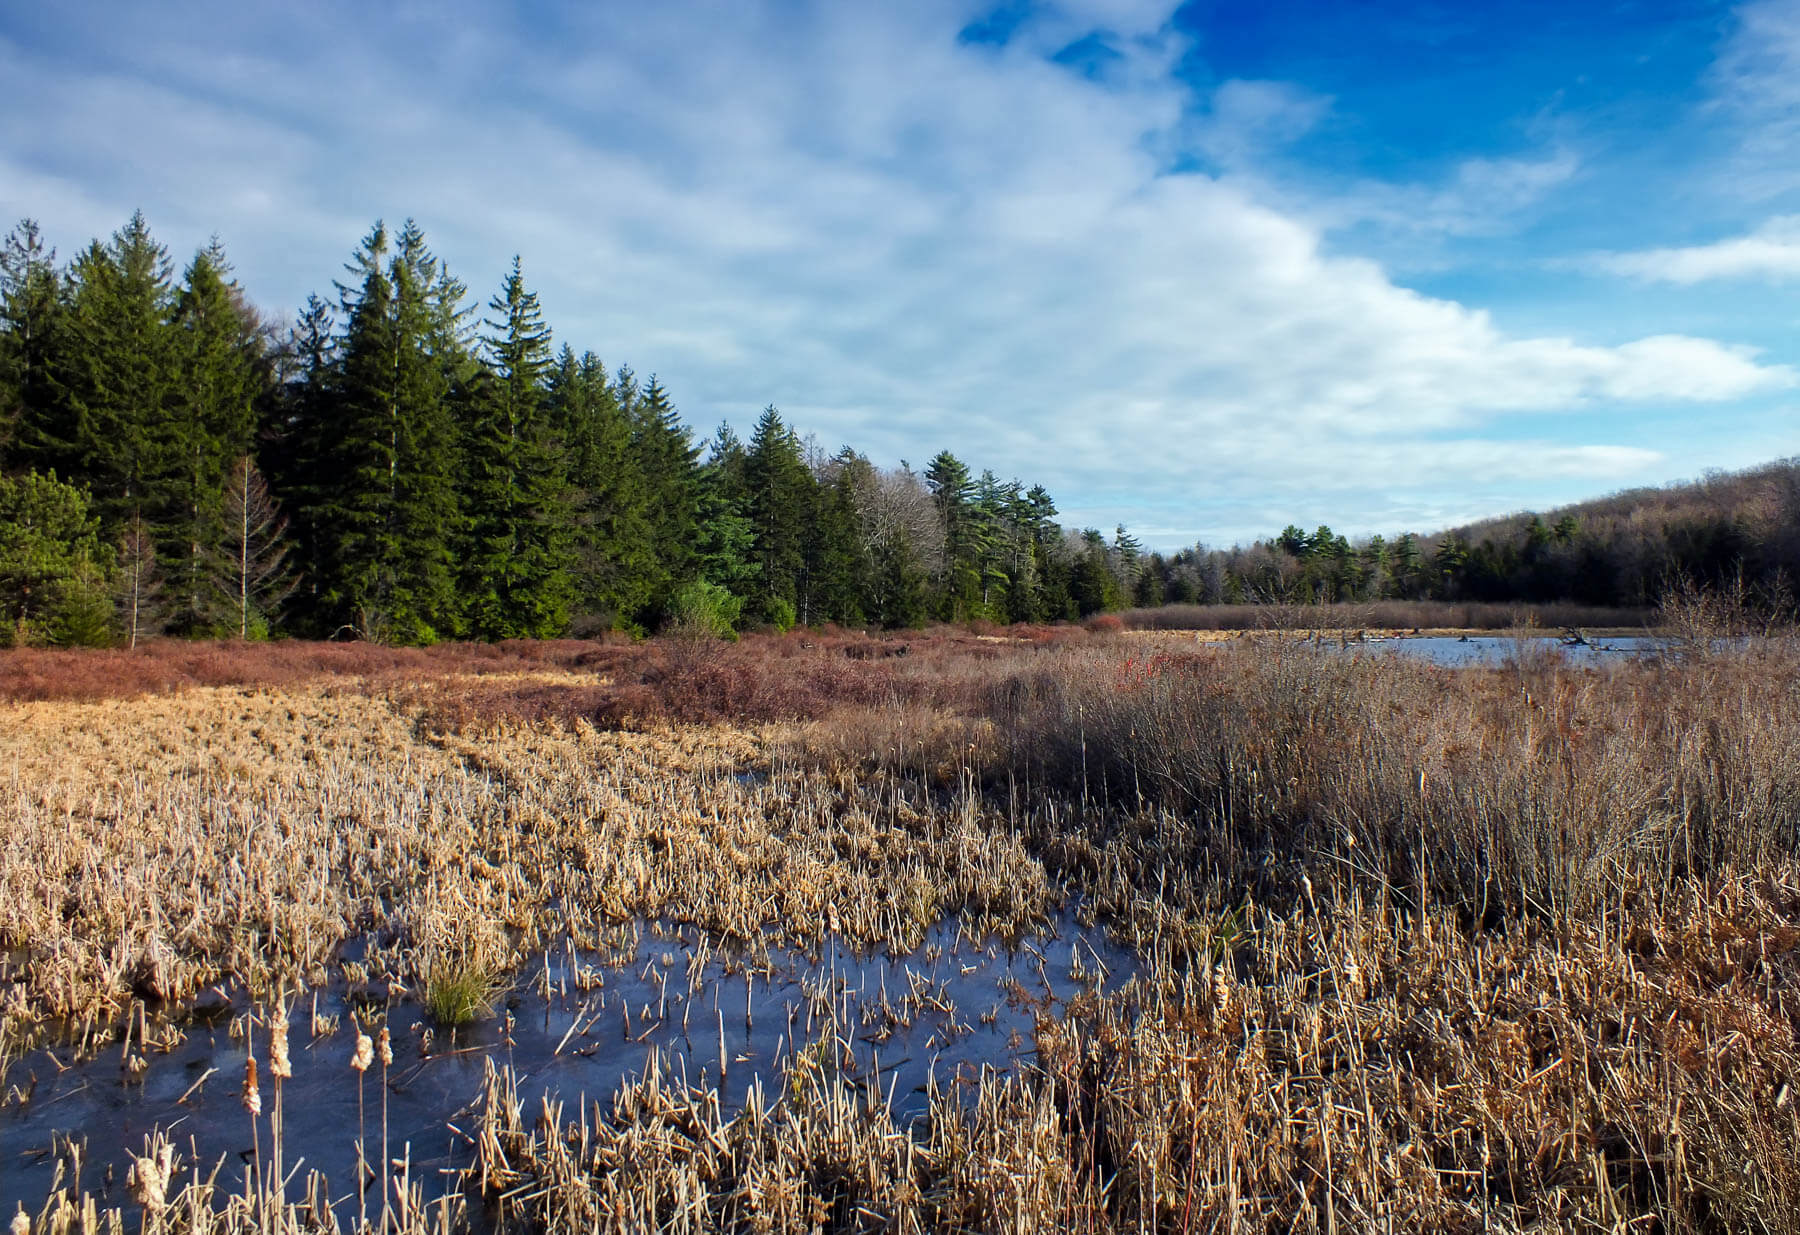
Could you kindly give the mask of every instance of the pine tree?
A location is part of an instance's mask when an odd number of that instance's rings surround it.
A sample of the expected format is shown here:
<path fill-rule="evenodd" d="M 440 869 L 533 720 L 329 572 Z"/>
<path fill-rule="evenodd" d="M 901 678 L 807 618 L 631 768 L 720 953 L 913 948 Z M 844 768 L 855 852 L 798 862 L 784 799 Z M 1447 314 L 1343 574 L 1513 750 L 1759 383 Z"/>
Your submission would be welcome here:
<path fill-rule="evenodd" d="M 701 489 L 695 563 L 699 578 L 742 599 L 755 593 L 760 570 L 755 551 L 755 528 L 748 515 L 747 451 L 728 423 L 722 423 L 708 445 L 706 462 L 701 471 Z"/>
<path fill-rule="evenodd" d="M 60 482 L 56 476 L 31 473 L 11 480 L 0 475 L 0 646 L 33 643 L 93 645 L 110 641 L 112 616 L 108 596 L 108 555 L 100 548 L 98 520 L 90 515 L 86 493 L 76 486 Z"/>
<path fill-rule="evenodd" d="M 173 311 L 173 343 L 179 379 L 171 396 L 162 474 L 155 477 L 151 508 L 157 512 L 159 554 L 172 602 L 171 623 L 179 633 L 209 633 L 233 628 L 233 606 L 221 607 L 214 581 L 216 559 L 234 537 L 224 513 L 227 483 L 235 464 L 247 454 L 253 440 L 257 405 L 268 385 L 270 374 L 259 323 L 230 277 L 230 266 L 216 240 L 197 255 L 184 274 Z"/>
<path fill-rule="evenodd" d="M 377 222 L 348 267 L 356 282 L 340 286 L 343 327 L 336 387 L 337 426 L 330 434 L 324 468 L 329 486 L 318 505 L 319 526 L 326 531 L 319 599 L 335 624 L 347 625 L 369 637 L 404 642 L 429 642 L 457 631 L 454 549 L 462 519 L 455 486 L 458 452 L 451 392 L 473 381 L 474 371 L 462 339 L 462 285 L 450 277 L 426 248 L 422 233 L 409 220 L 392 248 L 385 228 Z"/>
<path fill-rule="evenodd" d="M 655 376 L 640 391 L 627 369 L 616 384 L 616 395 L 632 427 L 632 451 L 643 476 L 648 545 L 647 598 L 634 617 L 646 625 L 656 625 L 665 615 L 676 590 L 693 576 L 695 541 L 699 518 L 700 477 L 698 462 L 699 449 Z"/>
<path fill-rule="evenodd" d="M 526 290 L 518 257 L 489 309 L 494 313 L 485 341 L 493 369 L 491 379 L 478 381 L 471 393 L 465 436 L 466 481 L 464 495 L 470 528 L 464 566 L 471 633 L 488 639 L 553 637 L 567 630 L 573 596 L 569 567 L 571 531 L 561 456 L 550 447 L 545 378 L 551 362 L 549 330 L 544 326 L 536 295 Z"/>
<path fill-rule="evenodd" d="M 329 305 L 313 294 L 302 309 L 283 350 L 284 371 L 277 397 L 271 402 L 260 457 L 270 485 L 287 511 L 297 585 L 290 608 L 302 627 L 329 634 L 329 618 L 321 609 L 318 584 L 330 574 L 326 553 L 332 538 L 319 520 L 335 480 L 328 469 L 332 456 L 332 441 L 339 427 L 335 404 L 338 358 L 334 319 Z"/>
<path fill-rule="evenodd" d="M 947 449 L 932 458 L 924 476 L 938 507 L 945 534 L 942 570 L 943 588 L 938 615 L 948 620 L 966 619 L 974 614 L 979 605 L 981 580 L 976 561 L 977 542 L 980 538 L 976 515 L 972 508 L 972 484 L 968 468 Z"/>
<path fill-rule="evenodd" d="M 174 300 L 167 250 L 155 242 L 140 211 L 104 245 L 95 240 L 74 262 L 70 271 L 67 307 L 48 368 L 55 396 L 42 405 L 24 407 L 16 448 L 24 463 L 86 488 L 104 529 L 117 529 L 149 503 L 154 483 L 170 466 L 169 417 L 178 381 L 173 334 L 169 322 Z"/>
<path fill-rule="evenodd" d="M 750 439 L 744 465 L 747 496 L 746 513 L 753 530 L 759 581 L 753 614 L 756 619 L 780 624 L 806 619 L 810 598 L 805 593 L 804 577 L 807 567 L 807 536 L 816 512 L 816 485 L 804 461 L 799 440 L 772 405 L 765 408 Z"/>
<path fill-rule="evenodd" d="M 57 333 L 62 324 L 62 280 L 56 269 L 54 251 L 45 247 L 36 221 L 25 219 L 0 243 L 0 473 L 5 470 L 10 448 L 28 409 L 39 422 L 49 414 L 56 398 L 51 372 Z"/>
<path fill-rule="evenodd" d="M 567 470 L 572 528 L 572 563 L 576 611 L 583 627 L 627 625 L 649 605 L 656 572 L 647 485 L 631 427 L 617 387 L 592 351 L 578 357 L 565 345 L 548 380 L 548 410 Z"/>

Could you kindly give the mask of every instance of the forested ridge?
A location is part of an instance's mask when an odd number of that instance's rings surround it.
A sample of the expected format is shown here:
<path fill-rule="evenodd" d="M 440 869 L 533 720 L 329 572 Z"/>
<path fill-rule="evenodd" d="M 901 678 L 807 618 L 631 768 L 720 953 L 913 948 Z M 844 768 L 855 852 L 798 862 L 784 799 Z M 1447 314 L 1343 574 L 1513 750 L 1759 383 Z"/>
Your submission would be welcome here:
<path fill-rule="evenodd" d="M 1444 531 L 1351 539 L 1323 525 L 1310 532 L 1292 524 L 1268 539 L 1226 550 L 1198 545 L 1171 555 L 1151 554 L 1144 560 L 1132 586 L 1138 608 L 1170 604 L 1323 604 L 1388 600 L 1475 602 L 1560 603 L 1627 609 L 1653 608 L 1671 587 L 1737 590 L 1751 603 L 1770 610 L 1790 609 L 1800 572 L 1800 459 L 1786 459 L 1734 473 L 1715 472 L 1693 482 L 1635 489 L 1545 512 L 1523 512 Z"/>
<path fill-rule="evenodd" d="M 699 442 L 662 383 L 555 340 L 517 258 L 489 299 L 473 298 L 410 220 L 394 231 L 377 222 L 357 246 L 329 296 L 312 295 L 290 325 L 277 328 L 253 305 L 216 241 L 179 272 L 141 214 L 62 264 L 29 219 L 6 237 L 0 272 L 0 636 L 10 642 L 131 643 L 151 635 L 361 637 L 396 643 L 543 637 L 684 624 L 722 633 L 741 624 L 917 625 L 932 620 L 1040 621 L 1075 618 L 1128 603 L 1143 556 L 1130 536 L 1065 531 L 1045 489 L 975 471 L 945 449 L 921 471 L 880 466 L 848 446 L 827 455 L 766 407 L 747 442 L 726 425 Z"/>

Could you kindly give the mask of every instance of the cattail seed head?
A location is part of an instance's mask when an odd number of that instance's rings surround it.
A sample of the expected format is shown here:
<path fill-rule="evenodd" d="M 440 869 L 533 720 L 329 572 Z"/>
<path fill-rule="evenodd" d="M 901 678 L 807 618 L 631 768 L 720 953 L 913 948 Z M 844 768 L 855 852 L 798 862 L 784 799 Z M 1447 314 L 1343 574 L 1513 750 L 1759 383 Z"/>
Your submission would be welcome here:
<path fill-rule="evenodd" d="M 351 1065 L 353 1069 L 359 1072 L 365 1072 L 373 1061 L 373 1041 L 365 1034 L 359 1033 L 357 1039 Z"/>
<path fill-rule="evenodd" d="M 30 1235 L 31 1227 L 31 1222 L 23 1207 L 21 1202 L 19 1208 L 10 1224 L 10 1235 Z"/>
<path fill-rule="evenodd" d="M 288 1021 L 284 1010 L 279 1010 L 270 1028 L 270 1071 L 272 1076 L 278 1080 L 289 1079 L 292 1075 L 288 1039 Z"/>
<path fill-rule="evenodd" d="M 393 1061 L 390 1030 L 384 1025 L 379 1032 L 377 1042 L 377 1051 L 379 1059 L 384 1068 L 390 1066 Z"/>
<path fill-rule="evenodd" d="M 253 1117 L 261 1115 L 262 1103 L 258 1081 L 258 1070 L 254 1055 L 246 1059 L 245 1075 L 241 1095 L 244 1107 Z"/>
<path fill-rule="evenodd" d="M 152 1213 L 159 1212 L 167 1205 L 166 1193 L 173 1171 L 173 1145 L 164 1141 L 153 1155 L 135 1157 L 128 1179 L 133 1199 L 141 1206 Z M 13 1228 L 18 1229 L 17 1220 Z"/>

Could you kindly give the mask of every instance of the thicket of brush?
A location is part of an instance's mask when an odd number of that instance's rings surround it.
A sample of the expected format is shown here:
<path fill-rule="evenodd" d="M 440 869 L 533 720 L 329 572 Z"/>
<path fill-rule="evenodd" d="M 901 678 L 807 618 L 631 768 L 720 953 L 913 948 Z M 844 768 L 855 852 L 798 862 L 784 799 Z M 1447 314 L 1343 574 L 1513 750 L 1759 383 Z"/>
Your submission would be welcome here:
<path fill-rule="evenodd" d="M 928 1120 L 898 1125 L 878 1081 L 838 1066 L 859 1027 L 835 1013 L 740 1116 L 659 1064 L 605 1102 L 533 1094 L 497 1069 L 472 1127 L 467 1207 L 505 1230 L 1800 1231 L 1800 651 L 1779 639 L 1725 650 L 1692 613 L 1692 637 L 1662 659 L 1584 669 L 1523 638 L 1505 668 L 1452 670 L 1382 654 L 1072 634 L 943 637 L 896 655 L 848 634 L 632 649 L 605 672 L 567 661 L 335 689 L 85 705 L 12 705 L 12 719 L 113 734 L 102 753 L 12 749 L 0 942 L 30 955 L 10 995 L 102 1021 L 147 977 L 183 988 L 228 971 L 278 988 L 323 977 L 337 941 L 375 924 L 363 977 L 421 981 L 442 927 L 486 939 L 484 965 L 564 932 L 591 938 L 639 914 L 695 923 L 723 936 L 903 942 L 943 913 L 1019 930 L 1070 895 L 1140 953 L 1143 978 L 1039 1023 L 1033 1069 L 934 1094 Z M 195 1192 L 143 1214 L 147 1231 L 336 1228 L 314 1195 L 275 1191 L 236 1207 Z M 645 715 L 816 718 L 778 729 L 605 733 L 579 723 L 587 694 L 644 690 Z M 192 878 L 237 862 L 245 832 L 220 830 L 226 816 L 314 857 L 299 865 L 255 848 L 239 889 Z M 104 1222 L 72 1187 L 26 1223 L 58 1235 Z M 395 1206 L 389 1229 L 423 1232 L 455 1219 L 456 1207 Z"/>

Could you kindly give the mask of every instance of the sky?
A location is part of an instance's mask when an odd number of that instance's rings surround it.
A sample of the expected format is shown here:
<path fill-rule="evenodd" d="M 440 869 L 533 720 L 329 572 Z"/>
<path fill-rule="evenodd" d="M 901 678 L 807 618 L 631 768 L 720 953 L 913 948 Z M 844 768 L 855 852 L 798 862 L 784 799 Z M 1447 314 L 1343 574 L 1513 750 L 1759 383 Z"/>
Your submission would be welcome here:
<path fill-rule="evenodd" d="M 331 284 L 373 221 L 415 218 L 451 270 L 485 302 L 517 253 L 558 340 L 660 378 L 699 437 L 726 420 L 744 434 L 768 403 L 829 452 L 847 443 L 889 466 L 950 449 L 973 468 L 1048 487 L 1069 526 L 1128 527 L 1150 548 L 1247 543 L 1293 523 L 1356 535 L 1436 528 L 1800 454 L 1800 1 L 1472 4 L 1358 0 L 1093 0 L 572 3 L 161 3 L 61 0 L 0 7 L 0 221 L 34 217 L 65 257 L 141 210 L 179 262 L 216 235 L 264 312 L 288 316 Z"/>

